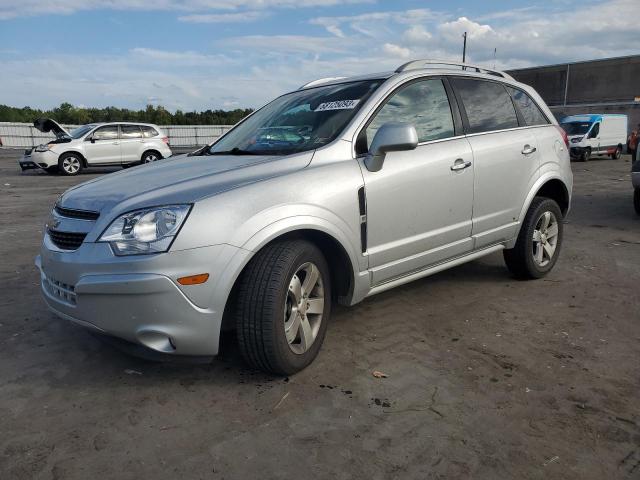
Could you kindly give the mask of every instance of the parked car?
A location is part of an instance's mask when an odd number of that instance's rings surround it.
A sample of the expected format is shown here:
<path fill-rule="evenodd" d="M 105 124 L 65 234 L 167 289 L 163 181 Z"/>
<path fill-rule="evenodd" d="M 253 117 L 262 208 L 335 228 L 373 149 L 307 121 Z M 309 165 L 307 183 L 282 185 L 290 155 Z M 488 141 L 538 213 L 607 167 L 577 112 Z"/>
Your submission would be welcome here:
<path fill-rule="evenodd" d="M 317 355 L 324 338 L 334 300 L 351 306 L 370 296 L 492 253 L 503 251 L 507 267 L 518 278 L 536 279 L 548 274 L 558 260 L 563 238 L 563 220 L 569 209 L 572 185 L 567 137 L 537 92 L 502 72 L 422 60 L 411 62 L 390 73 L 317 81 L 277 98 L 242 121 L 217 141 L 175 162 L 163 162 L 102 177 L 68 190 L 58 199 L 46 228 L 41 253 L 37 259 L 45 301 L 56 314 L 93 330 L 172 355 L 217 355 L 221 328 L 236 328 L 240 351 L 251 366 L 278 374 L 291 374 L 307 366 Z M 271 143 L 264 134 L 273 126 L 289 132 Z"/>
<path fill-rule="evenodd" d="M 31 153 L 31 161 L 50 173 L 59 172 L 66 175 L 78 175 L 83 168 L 97 166 L 112 166 L 119 165 L 126 167 L 133 165 L 152 162 L 172 155 L 168 138 L 157 125 L 127 122 L 94 123 L 81 126 L 69 132 L 52 119 L 37 119 L 33 125 L 39 130 L 46 133 L 51 132 L 55 135 L 56 139 L 35 148 Z"/>
<path fill-rule="evenodd" d="M 627 115 L 607 114 L 587 114 L 566 117 L 562 119 L 561 125 L 568 135 L 570 143 L 570 154 L 572 158 L 588 161 L 592 155 L 607 155 L 614 159 L 620 159 L 627 137 Z"/>

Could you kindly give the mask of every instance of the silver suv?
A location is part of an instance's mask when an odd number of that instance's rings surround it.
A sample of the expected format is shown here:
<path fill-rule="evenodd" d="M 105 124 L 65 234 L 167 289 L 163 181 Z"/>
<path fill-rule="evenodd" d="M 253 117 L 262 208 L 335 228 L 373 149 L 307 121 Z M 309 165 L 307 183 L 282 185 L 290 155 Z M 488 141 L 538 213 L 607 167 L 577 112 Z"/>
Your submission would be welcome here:
<path fill-rule="evenodd" d="M 99 166 L 120 166 L 127 167 L 140 163 L 149 163 L 172 155 L 168 138 L 158 126 L 150 124 L 125 122 L 94 123 L 81 126 L 69 132 L 52 119 L 43 118 L 35 121 L 34 126 L 42 132 L 55 134 L 56 139 L 33 149 L 20 163 L 32 162 L 50 173 L 59 172 L 65 175 L 78 175 L 84 167 Z"/>
<path fill-rule="evenodd" d="M 410 62 L 389 73 L 315 81 L 280 97 L 249 116 L 214 143 L 177 161 L 165 160 L 96 179 L 69 190 L 58 199 L 47 225 L 41 254 L 37 259 L 45 301 L 56 314 L 91 329 L 172 355 L 217 355 L 221 330 L 235 328 L 241 353 L 250 365 L 280 375 L 303 370 L 316 356 L 324 340 L 333 300 L 351 306 L 370 296 L 494 252 L 503 251 L 508 269 L 518 278 L 540 278 L 552 269 L 558 258 L 563 236 L 563 219 L 569 209 L 572 181 L 566 136 L 536 92 L 502 72 L 425 60 Z"/>

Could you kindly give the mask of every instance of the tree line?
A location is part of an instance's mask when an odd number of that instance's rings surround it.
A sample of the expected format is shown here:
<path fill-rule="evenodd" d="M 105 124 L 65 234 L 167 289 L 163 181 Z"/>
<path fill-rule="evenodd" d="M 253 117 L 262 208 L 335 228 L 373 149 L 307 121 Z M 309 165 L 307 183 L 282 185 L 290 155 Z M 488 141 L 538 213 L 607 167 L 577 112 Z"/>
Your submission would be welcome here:
<path fill-rule="evenodd" d="M 0 122 L 13 122 L 32 123 L 35 119 L 44 117 L 52 118 L 62 124 L 80 125 L 89 123 L 115 121 L 127 121 L 151 123 L 161 125 L 233 125 L 253 111 L 252 109 L 218 110 L 208 110 L 200 112 L 185 112 L 178 110 L 173 114 L 161 106 L 147 105 L 146 109 L 140 110 L 133 110 L 115 107 L 95 108 L 76 107 L 68 103 L 63 103 L 58 107 L 48 110 L 34 109 L 28 106 L 20 108 L 0 104 Z"/>

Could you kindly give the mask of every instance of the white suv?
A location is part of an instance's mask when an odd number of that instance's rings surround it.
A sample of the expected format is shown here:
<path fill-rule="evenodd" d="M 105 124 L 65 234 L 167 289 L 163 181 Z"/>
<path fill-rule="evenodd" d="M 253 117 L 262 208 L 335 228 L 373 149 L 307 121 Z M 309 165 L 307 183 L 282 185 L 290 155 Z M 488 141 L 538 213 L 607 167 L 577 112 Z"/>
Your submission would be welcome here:
<path fill-rule="evenodd" d="M 119 165 L 126 167 L 141 163 L 149 163 L 172 155 L 167 136 L 155 125 L 129 122 L 99 123 L 83 125 L 69 132 L 52 119 L 37 119 L 33 125 L 42 132 L 53 132 L 57 139 L 41 145 L 31 151 L 31 161 L 48 172 L 59 172 L 66 175 L 77 175 L 83 168 L 93 166 L 108 166 Z"/>

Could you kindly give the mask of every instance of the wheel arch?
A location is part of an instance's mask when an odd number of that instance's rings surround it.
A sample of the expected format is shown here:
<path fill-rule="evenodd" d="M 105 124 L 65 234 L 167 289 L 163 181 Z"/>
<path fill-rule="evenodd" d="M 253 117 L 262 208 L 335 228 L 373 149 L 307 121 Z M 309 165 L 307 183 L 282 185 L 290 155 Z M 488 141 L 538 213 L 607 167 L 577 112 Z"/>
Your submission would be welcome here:
<path fill-rule="evenodd" d="M 547 175 L 539 179 L 532 187 L 525 201 L 519 216 L 519 222 L 522 222 L 533 200 L 537 196 L 543 196 L 555 200 L 559 205 L 563 216 L 566 216 L 570 208 L 571 196 L 568 188 L 565 182 L 558 175 Z"/>
<path fill-rule="evenodd" d="M 156 153 L 158 155 L 159 159 L 163 159 L 164 158 L 160 151 L 154 148 L 148 148 L 144 149 L 140 157 L 140 161 L 143 161 L 144 155 L 150 152 Z"/>
<path fill-rule="evenodd" d="M 233 308 L 240 280 L 248 265 L 255 256 L 266 247 L 276 242 L 288 240 L 306 240 L 317 246 L 323 254 L 329 266 L 332 287 L 332 294 L 335 300 L 342 304 L 351 304 L 357 285 L 357 264 L 352 257 L 348 247 L 332 233 L 316 226 L 302 226 L 298 228 L 287 229 L 271 235 L 265 236 L 251 248 L 251 255 L 246 256 L 243 262 L 233 276 L 233 284 L 226 299 L 222 327 L 224 331 L 233 328 Z"/>

